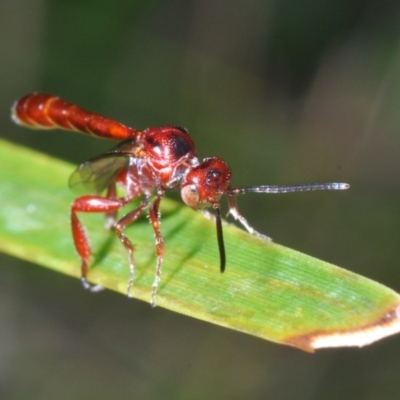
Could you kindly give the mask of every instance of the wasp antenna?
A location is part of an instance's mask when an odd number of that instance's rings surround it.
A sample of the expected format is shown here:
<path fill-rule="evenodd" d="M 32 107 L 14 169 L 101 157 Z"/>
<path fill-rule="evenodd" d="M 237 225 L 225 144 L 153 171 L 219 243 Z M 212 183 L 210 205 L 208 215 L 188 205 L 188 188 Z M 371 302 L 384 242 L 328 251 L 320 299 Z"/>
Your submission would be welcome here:
<path fill-rule="evenodd" d="M 218 204 L 214 204 L 213 207 L 215 209 L 216 215 L 216 224 L 217 238 L 220 257 L 220 269 L 221 273 L 223 273 L 225 269 L 226 263 L 226 256 L 224 242 L 223 236 L 222 221 L 221 216 L 220 209 Z"/>
<path fill-rule="evenodd" d="M 236 188 L 228 189 L 227 194 L 232 196 L 236 196 L 241 194 L 250 193 L 285 193 L 306 191 L 327 190 L 344 190 L 349 189 L 350 185 L 346 183 L 311 183 L 313 184 L 291 185 L 284 186 L 276 185 L 260 186 L 256 186 L 240 188 Z"/>

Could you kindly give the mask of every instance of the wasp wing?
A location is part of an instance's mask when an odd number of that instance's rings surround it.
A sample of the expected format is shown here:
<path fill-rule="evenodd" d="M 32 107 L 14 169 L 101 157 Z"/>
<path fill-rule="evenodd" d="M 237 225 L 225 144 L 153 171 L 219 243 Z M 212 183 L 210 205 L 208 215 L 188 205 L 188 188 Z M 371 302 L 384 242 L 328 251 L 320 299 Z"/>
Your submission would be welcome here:
<path fill-rule="evenodd" d="M 127 169 L 131 155 L 117 152 L 112 152 L 101 155 L 83 163 L 74 171 L 69 180 L 69 185 L 74 191 L 99 194 L 109 186 L 119 173 L 125 169 Z"/>

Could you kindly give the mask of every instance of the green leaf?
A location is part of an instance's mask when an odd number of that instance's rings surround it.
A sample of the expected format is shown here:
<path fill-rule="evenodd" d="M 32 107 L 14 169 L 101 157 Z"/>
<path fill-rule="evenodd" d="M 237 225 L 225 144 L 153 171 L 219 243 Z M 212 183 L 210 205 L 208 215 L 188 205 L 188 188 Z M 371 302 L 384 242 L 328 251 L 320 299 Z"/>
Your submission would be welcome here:
<path fill-rule="evenodd" d="M 227 270 L 223 275 L 219 271 L 219 258 L 214 224 L 180 203 L 165 198 L 162 202 L 162 231 L 166 247 L 161 282 L 156 299 L 157 305 L 187 315 L 279 343 L 290 345 L 309 351 L 322 347 L 361 346 L 399 331 L 400 296 L 393 291 L 368 279 L 271 242 L 263 241 L 231 225 L 224 226 L 227 257 Z M 0 250 L 15 256 L 75 277 L 80 277 L 80 263 L 73 247 L 69 221 L 69 207 L 73 197 L 67 186 L 67 179 L 75 167 L 58 160 L 6 142 L 0 142 L 2 165 L 0 172 L 0 193 L 2 206 L 0 210 Z M 89 280 L 125 294 L 129 275 L 127 255 L 114 234 L 103 229 L 105 219 L 100 215 L 81 215 L 90 236 L 94 254 Z M 145 216 L 125 230 L 135 244 L 136 275 L 132 295 L 149 302 L 156 261 L 152 229 Z"/>

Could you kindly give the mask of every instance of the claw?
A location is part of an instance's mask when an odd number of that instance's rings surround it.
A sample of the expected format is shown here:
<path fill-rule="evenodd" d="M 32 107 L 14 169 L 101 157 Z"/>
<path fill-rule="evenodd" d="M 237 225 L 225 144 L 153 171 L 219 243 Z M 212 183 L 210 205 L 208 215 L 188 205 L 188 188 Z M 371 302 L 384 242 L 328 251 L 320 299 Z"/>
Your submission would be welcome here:
<path fill-rule="evenodd" d="M 85 290 L 88 290 L 93 293 L 96 293 L 101 291 L 104 290 L 104 287 L 100 285 L 96 284 L 97 285 L 91 285 L 84 276 L 81 279 L 81 282 Z"/>

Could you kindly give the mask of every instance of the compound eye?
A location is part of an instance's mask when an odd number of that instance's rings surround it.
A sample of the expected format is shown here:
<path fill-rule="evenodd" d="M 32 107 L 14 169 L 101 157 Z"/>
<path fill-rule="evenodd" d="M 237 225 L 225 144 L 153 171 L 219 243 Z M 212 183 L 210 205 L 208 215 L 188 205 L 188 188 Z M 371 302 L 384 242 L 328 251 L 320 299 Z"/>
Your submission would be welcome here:
<path fill-rule="evenodd" d="M 190 184 L 182 187 L 181 191 L 181 195 L 182 199 L 185 203 L 187 205 L 192 208 L 196 208 L 199 204 L 200 197 L 199 195 L 199 191 L 196 185 L 192 184 Z"/>

